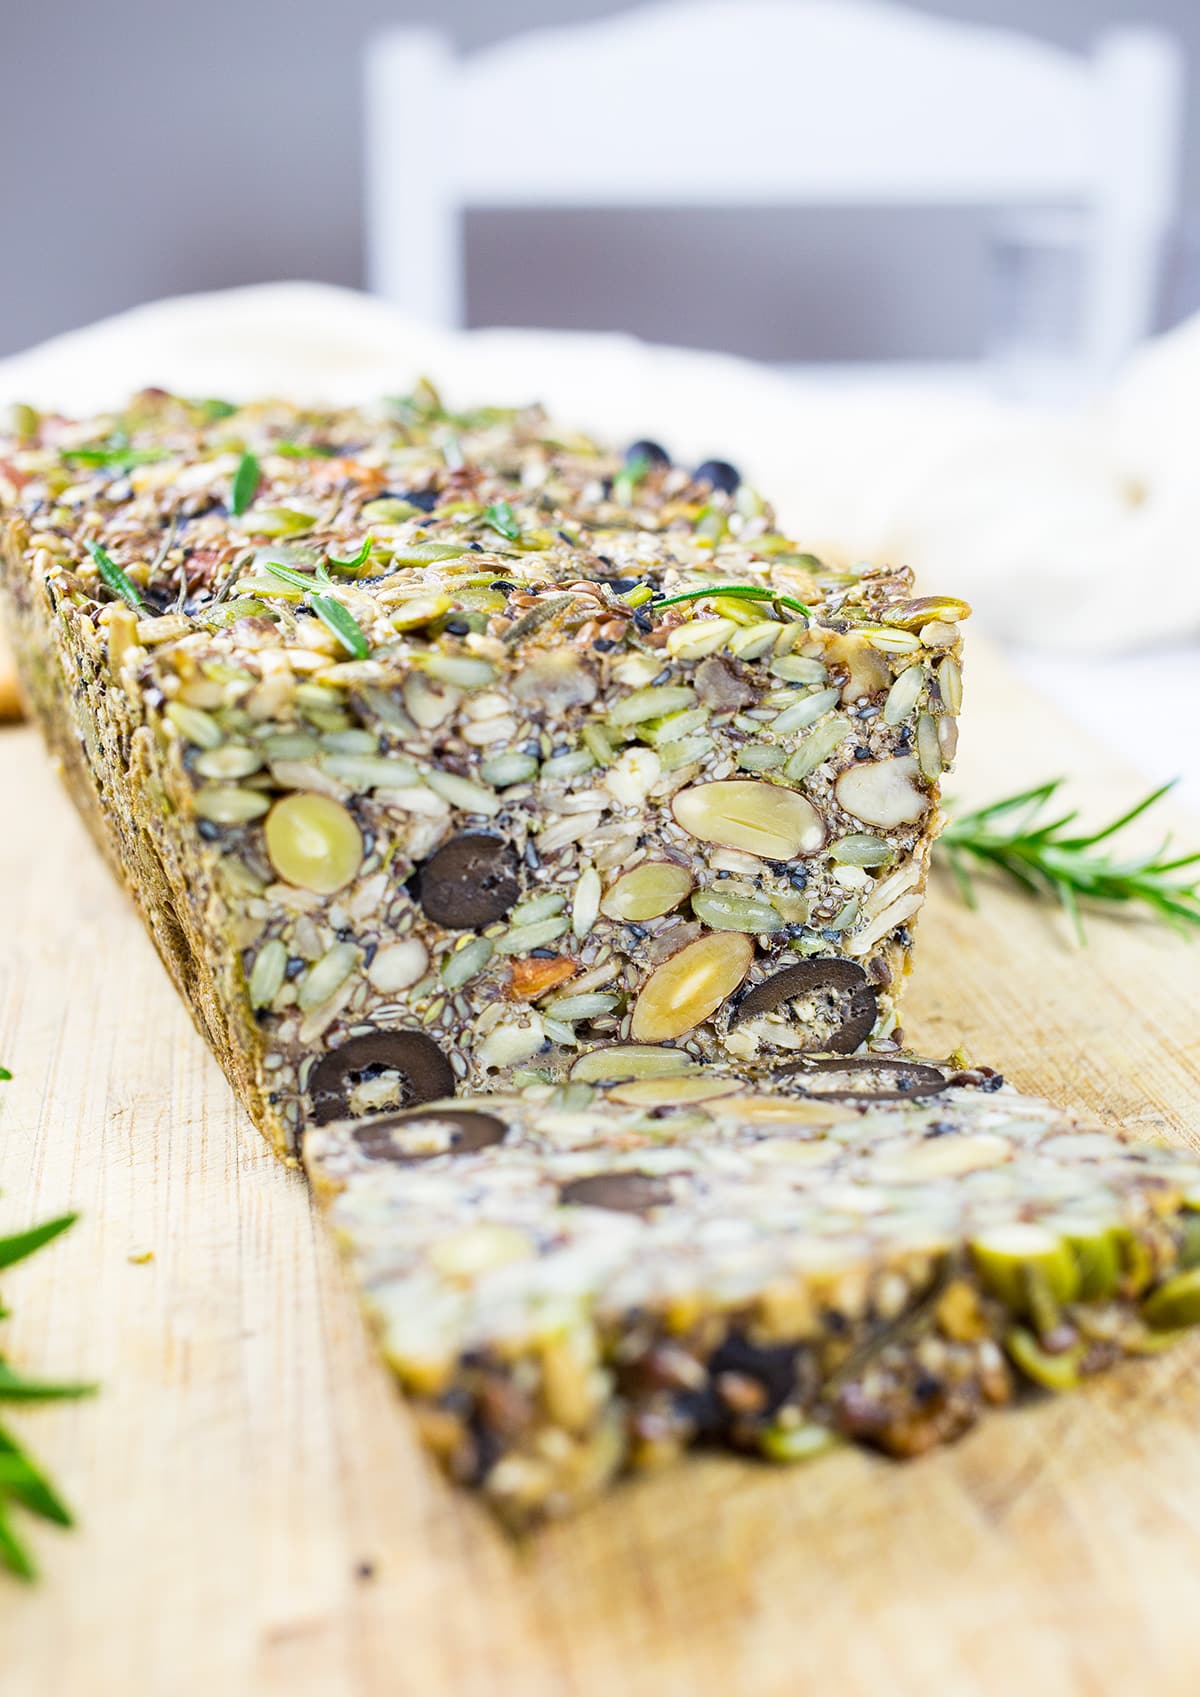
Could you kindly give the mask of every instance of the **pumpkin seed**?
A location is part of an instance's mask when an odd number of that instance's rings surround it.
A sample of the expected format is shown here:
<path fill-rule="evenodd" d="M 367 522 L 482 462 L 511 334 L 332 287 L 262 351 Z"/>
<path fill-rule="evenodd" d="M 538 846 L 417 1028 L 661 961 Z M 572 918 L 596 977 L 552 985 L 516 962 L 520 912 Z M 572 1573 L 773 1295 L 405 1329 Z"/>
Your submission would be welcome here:
<path fill-rule="evenodd" d="M 272 938 L 263 944 L 256 954 L 248 985 L 249 1000 L 252 1008 L 260 1009 L 271 1005 L 284 982 L 288 958 L 286 946 L 277 938 Z"/>
<path fill-rule="evenodd" d="M 840 701 L 841 691 L 837 687 L 814 691 L 796 701 L 777 715 L 772 722 L 772 730 L 778 734 L 783 734 L 812 725 Z"/>
<path fill-rule="evenodd" d="M 781 921 L 779 913 L 766 898 L 721 893 L 718 889 L 694 893 L 691 904 L 693 912 L 700 921 L 714 930 L 742 932 L 756 934 L 770 933 L 779 928 Z"/>
<path fill-rule="evenodd" d="M 835 751 L 853 732 L 853 727 L 845 716 L 837 714 L 810 732 L 784 766 L 784 775 L 793 782 L 800 782 L 832 755 Z"/>
<path fill-rule="evenodd" d="M 608 713 L 608 724 L 620 727 L 632 726 L 651 720 L 659 720 L 667 714 L 691 706 L 695 699 L 695 690 L 687 686 L 658 685 L 638 689 L 617 701 Z"/>
<path fill-rule="evenodd" d="M 441 978 L 447 989 L 458 990 L 484 970 L 495 952 L 495 945 L 489 938 L 475 937 L 466 941 L 443 961 L 441 968 Z"/>
<path fill-rule="evenodd" d="M 885 701 L 882 715 L 885 723 L 892 727 L 904 722 L 914 710 L 925 688 L 926 674 L 923 666 L 915 664 L 907 667 L 899 673 L 890 688 Z"/>

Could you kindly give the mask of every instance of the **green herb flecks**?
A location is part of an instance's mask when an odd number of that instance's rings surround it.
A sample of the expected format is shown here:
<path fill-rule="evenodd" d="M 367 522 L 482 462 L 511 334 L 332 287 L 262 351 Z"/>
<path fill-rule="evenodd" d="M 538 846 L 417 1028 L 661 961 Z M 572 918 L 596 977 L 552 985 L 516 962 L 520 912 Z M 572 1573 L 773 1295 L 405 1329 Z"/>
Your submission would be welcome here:
<path fill-rule="evenodd" d="M 1055 779 L 951 819 L 938 842 L 965 902 L 974 909 L 978 902 L 967 859 L 999 871 L 1032 896 L 1056 898 L 1067 915 L 1080 942 L 1085 941 L 1079 905 L 1081 899 L 1110 907 L 1141 906 L 1187 935 L 1200 926 L 1200 876 L 1181 877 L 1186 868 L 1200 866 L 1200 851 L 1169 856 L 1169 838 L 1152 852 L 1120 859 L 1098 847 L 1153 807 L 1173 786 L 1160 786 L 1111 822 L 1091 832 L 1070 831 L 1079 815 L 1073 809 L 1046 820 L 1043 816 L 1065 781 Z"/>
<path fill-rule="evenodd" d="M 310 595 L 309 604 L 312 610 L 343 645 L 357 659 L 367 659 L 370 653 L 370 645 L 363 631 L 349 611 L 339 602 L 328 596 Z"/>
<path fill-rule="evenodd" d="M 61 450 L 60 457 L 64 463 L 81 467 L 125 471 L 139 465 L 157 462 L 169 456 L 164 448 L 138 449 L 131 446 L 127 432 L 115 430 L 105 442 L 81 447 Z"/>
<path fill-rule="evenodd" d="M 84 546 L 92 559 L 103 582 L 112 593 L 122 599 L 137 612 L 143 610 L 143 601 L 141 595 L 126 574 L 112 559 L 103 547 L 92 541 L 87 541 Z"/>
<path fill-rule="evenodd" d="M 395 420 L 405 426 L 430 422 L 447 416 L 440 395 L 428 378 L 422 377 L 417 380 L 411 393 L 404 396 L 384 397 L 384 405 Z"/>
<path fill-rule="evenodd" d="M 719 584 L 692 589 L 667 597 L 654 597 L 652 605 L 654 610 L 681 603 L 711 597 L 770 602 L 775 608 L 785 608 L 800 614 L 811 621 L 813 613 L 809 606 L 797 599 L 764 586 Z"/>
<path fill-rule="evenodd" d="M 310 593 L 313 586 L 313 577 L 288 566 L 282 562 L 270 561 L 262 561 L 263 568 L 271 575 L 292 587 Z"/>
<path fill-rule="evenodd" d="M 220 422 L 234 415 L 238 409 L 235 404 L 219 398 L 203 398 L 193 403 L 199 410 L 206 422 Z"/>
<path fill-rule="evenodd" d="M 250 505 L 256 493 L 260 478 L 260 467 L 256 456 L 250 453 L 244 453 L 240 461 L 233 480 L 231 506 L 233 515 L 239 517 L 243 515 Z"/>
<path fill-rule="evenodd" d="M 368 561 L 374 545 L 372 538 L 368 533 L 356 555 L 349 559 L 340 559 L 327 554 L 325 561 L 326 566 L 335 570 L 348 571 L 358 571 Z"/>
<path fill-rule="evenodd" d="M 281 563 L 269 561 L 263 563 L 266 571 L 281 581 L 304 592 L 309 606 L 316 615 L 337 638 L 355 659 L 366 659 L 370 653 L 370 645 L 365 634 L 353 616 L 342 604 L 331 597 L 315 593 L 313 578 Z M 329 577 L 319 569 L 318 581 L 329 584 Z"/>
<path fill-rule="evenodd" d="M 511 542 L 519 541 L 521 534 L 520 526 L 508 501 L 502 500 L 489 505 L 482 515 L 484 523 L 502 537 Z"/>
<path fill-rule="evenodd" d="M 0 1081 L 11 1081 L 13 1076 L 10 1070 L 0 1065 Z"/>
<path fill-rule="evenodd" d="M 38 1574 L 31 1554 L 14 1523 L 13 1510 L 22 1510 L 65 1528 L 73 1524 L 71 1513 L 48 1477 L 6 1427 L 0 1425 L 0 1564 L 19 1578 L 32 1581 Z M 22 1374 L 0 1353 L 0 1401 L 30 1403 L 78 1398 L 94 1393 L 95 1385 L 36 1380 Z M 0 1239 L 0 1268 L 7 1268 L 36 1252 L 70 1227 L 77 1216 L 68 1214 Z"/>
<path fill-rule="evenodd" d="M 294 459 L 327 458 L 335 457 L 339 451 L 335 448 L 327 445 L 302 443 L 291 441 L 279 441 L 272 444 L 272 451 L 280 455 Z"/>
<path fill-rule="evenodd" d="M 644 480 L 651 468 L 653 463 L 648 456 L 636 455 L 623 466 L 613 479 L 612 492 L 614 501 L 623 506 L 631 506 L 637 486 Z"/>

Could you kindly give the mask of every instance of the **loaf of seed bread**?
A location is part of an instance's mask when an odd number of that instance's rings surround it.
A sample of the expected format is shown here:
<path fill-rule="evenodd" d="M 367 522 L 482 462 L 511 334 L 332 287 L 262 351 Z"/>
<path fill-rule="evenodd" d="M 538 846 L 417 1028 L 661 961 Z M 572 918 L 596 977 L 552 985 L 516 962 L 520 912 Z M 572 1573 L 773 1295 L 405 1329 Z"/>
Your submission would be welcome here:
<path fill-rule="evenodd" d="M 375 409 L 319 413 L 272 402 L 239 407 L 145 392 L 118 415 L 77 422 L 24 410 L 0 454 L 0 551 L 6 616 L 28 695 L 80 809 L 136 899 L 170 973 L 249 1110 L 281 1154 L 293 1153 L 303 1124 L 374 1114 L 467 1090 L 611 1074 L 613 1044 L 627 1070 L 652 1069 L 663 1044 L 691 1059 L 768 1066 L 893 1036 L 960 706 L 959 601 L 913 598 L 905 569 L 832 570 L 778 531 L 767 503 L 723 460 L 684 469 L 651 441 L 616 455 L 528 410 L 451 415 L 427 386 Z"/>
<path fill-rule="evenodd" d="M 1125 1357 L 1147 1354 L 1200 1318 L 1200 1164 L 1192 1154 L 1133 1143 L 1012 1090 L 986 1068 L 963 1073 L 904 1057 L 802 1061 L 754 1080 L 709 1067 L 615 1086 L 531 1086 L 520 1096 L 459 1099 L 365 1122 L 316 1127 L 306 1136 L 305 1163 L 344 1247 L 384 1355 L 412 1400 L 424 1437 L 454 1479 L 475 1488 L 516 1529 L 571 1510 L 625 1471 L 660 1466 L 696 1443 L 724 1443 L 777 1462 L 805 1459 L 848 1439 L 906 1458 L 954 1438 L 1027 1385 L 1063 1391 Z"/>

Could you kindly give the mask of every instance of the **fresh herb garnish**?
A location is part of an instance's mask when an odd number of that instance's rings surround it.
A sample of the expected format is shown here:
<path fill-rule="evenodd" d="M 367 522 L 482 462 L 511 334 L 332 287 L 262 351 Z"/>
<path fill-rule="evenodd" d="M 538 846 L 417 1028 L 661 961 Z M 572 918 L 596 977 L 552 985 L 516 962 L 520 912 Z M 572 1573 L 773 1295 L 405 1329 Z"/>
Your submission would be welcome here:
<path fill-rule="evenodd" d="M 260 476 L 259 462 L 253 454 L 244 453 L 240 461 L 233 480 L 231 505 L 233 515 L 239 517 L 243 515 L 252 502 L 258 487 Z"/>
<path fill-rule="evenodd" d="M 786 608 L 799 613 L 811 620 L 813 616 L 812 609 L 806 604 L 793 597 L 778 592 L 770 588 L 751 585 L 712 585 L 689 590 L 667 597 L 654 597 L 652 609 L 657 610 L 668 606 L 703 598 L 715 597 L 769 602 L 778 607 Z"/>
<path fill-rule="evenodd" d="M 521 530 L 509 502 L 504 500 L 490 504 L 484 511 L 483 522 L 489 527 L 507 540 L 515 542 L 520 539 Z"/>
<path fill-rule="evenodd" d="M 0 1497 L 7 1493 L 36 1513 L 61 1525 L 71 1525 L 70 1514 L 50 1483 L 10 1434 L 0 1427 Z"/>
<path fill-rule="evenodd" d="M 370 645 L 366 636 L 351 613 L 339 602 L 328 596 L 316 594 L 313 588 L 314 579 L 281 563 L 266 560 L 263 564 L 266 571 L 291 587 L 304 591 L 309 607 L 355 658 L 364 659 L 370 655 Z M 319 580 L 326 583 L 330 581 L 326 572 Z"/>
<path fill-rule="evenodd" d="M 24 1402 L 73 1399 L 93 1394 L 96 1387 L 88 1384 L 39 1381 L 26 1378 L 0 1356 L 0 1401 L 20 1401 Z"/>
<path fill-rule="evenodd" d="M 417 380 L 411 393 L 404 396 L 390 396 L 384 398 L 384 404 L 395 419 L 402 424 L 407 425 L 435 420 L 446 416 L 440 395 L 428 378 L 422 377 Z"/>
<path fill-rule="evenodd" d="M 1080 898 L 1113 906 L 1145 906 L 1181 931 L 1200 926 L 1200 877 L 1180 878 L 1183 868 L 1200 866 L 1200 851 L 1168 858 L 1168 838 L 1156 851 L 1119 860 L 1096 847 L 1152 808 L 1173 786 L 1161 785 L 1120 816 L 1092 832 L 1070 832 L 1079 814 L 1073 809 L 1044 821 L 1042 816 L 1065 782 L 1055 779 L 951 819 L 938 842 L 965 902 L 973 908 L 977 905 L 974 886 L 966 862 L 967 857 L 1004 874 L 1031 895 L 1058 899 L 1081 942 L 1085 940 L 1079 906 Z"/>
<path fill-rule="evenodd" d="M 654 463 L 649 456 L 639 454 L 630 459 L 613 478 L 612 492 L 614 500 L 625 507 L 631 505 L 635 491 L 639 483 L 643 481 Z"/>
<path fill-rule="evenodd" d="M 37 1572 L 31 1553 L 14 1528 L 10 1511 L 17 1507 L 66 1528 L 72 1524 L 72 1516 L 51 1482 L 8 1430 L 0 1426 L 0 1564 L 22 1579 L 33 1580 Z M 25 1378 L 0 1354 L 0 1401 L 30 1402 L 74 1398 L 93 1394 L 96 1386 L 42 1381 Z M 0 1239 L 0 1268 L 8 1267 L 34 1253 L 70 1227 L 77 1216 L 68 1214 Z"/>
<path fill-rule="evenodd" d="M 357 554 L 350 559 L 339 559 L 327 554 L 325 563 L 329 567 L 337 570 L 352 571 L 357 571 L 365 564 L 371 553 L 374 544 L 372 537 L 368 534 L 364 540 Z"/>
<path fill-rule="evenodd" d="M 102 546 L 90 540 L 85 542 L 85 547 L 92 559 L 102 580 L 111 592 L 122 599 L 136 611 L 141 611 L 143 607 L 142 597 L 126 574 L 111 558 Z"/>
<path fill-rule="evenodd" d="M 281 562 L 267 560 L 261 562 L 267 572 L 281 581 L 306 593 L 311 591 L 313 586 L 313 578 Z"/>
<path fill-rule="evenodd" d="M 356 659 L 366 659 L 370 652 L 370 645 L 363 631 L 349 611 L 339 602 L 328 596 L 309 595 L 309 604 L 312 610 Z"/>
<path fill-rule="evenodd" d="M 206 421 L 219 422 L 235 414 L 238 409 L 236 405 L 227 401 L 216 398 L 205 398 L 193 403 L 198 407 Z"/>
<path fill-rule="evenodd" d="M 61 451 L 60 458 L 66 463 L 85 467 L 127 470 L 138 465 L 157 462 L 167 457 L 167 452 L 164 448 L 138 449 L 131 447 L 126 431 L 114 431 L 106 442 Z"/>
<path fill-rule="evenodd" d="M 13 1076 L 10 1070 L 3 1066 L 0 1066 L 0 1081 L 11 1081 Z"/>
<path fill-rule="evenodd" d="M 68 1214 L 0 1239 L 0 1269 L 6 1268 L 31 1255 L 65 1231 L 75 1222 L 77 1215 Z"/>

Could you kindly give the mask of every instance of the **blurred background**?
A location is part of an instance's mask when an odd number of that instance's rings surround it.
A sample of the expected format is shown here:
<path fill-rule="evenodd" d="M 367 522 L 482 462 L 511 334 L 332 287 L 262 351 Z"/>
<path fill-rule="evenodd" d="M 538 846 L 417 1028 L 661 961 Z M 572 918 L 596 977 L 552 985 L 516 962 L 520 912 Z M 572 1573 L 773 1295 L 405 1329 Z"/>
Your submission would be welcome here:
<path fill-rule="evenodd" d="M 198 8 L 121 0 L 94 7 L 75 0 L 3 0 L 5 85 L 0 111 L 0 151 L 10 165 L 9 263 L 0 268 L 0 354 L 60 331 L 156 296 L 292 276 L 356 286 L 364 281 L 362 53 L 370 36 L 392 25 L 432 26 L 466 54 L 535 27 L 561 26 L 638 9 L 607 0 L 341 0 L 335 9 L 311 0 L 210 0 Z M 780 360 L 969 358 L 989 336 L 988 210 L 978 206 L 739 209 L 714 206 L 673 211 L 472 212 L 467 220 L 469 322 L 623 328 L 650 338 Z M 904 9 L 934 18 L 1005 27 L 1083 54 L 1106 28 L 1134 23 L 1161 27 L 1180 45 L 1191 85 L 1200 70 L 1200 7 L 1192 0 L 926 0 Z M 1200 117 L 1189 99 L 1180 139 L 1181 203 L 1154 310 L 1160 328 L 1200 305 L 1200 269 L 1190 217 L 1200 211 Z M 613 101 L 611 122 L 623 130 L 645 130 L 648 156 L 657 145 L 652 120 Z M 411 134 L 414 153 L 437 138 Z"/>
<path fill-rule="evenodd" d="M 682 454 L 692 428 L 709 432 L 696 450 L 742 456 L 806 544 L 837 554 L 906 557 L 926 584 L 967 594 L 1022 673 L 1156 781 L 1181 774 L 1187 799 L 1200 809 L 1193 727 L 1200 712 L 1200 184 L 1200 4 L 1186 0 L 678 0 L 660 5 L 591 0 L 382 0 L 209 0 L 204 7 L 3 0 L 6 79 L 0 126 L 10 196 L 0 280 L 0 399 L 55 400 L 40 387 L 49 370 L 83 372 L 97 343 L 64 344 L 50 366 L 8 354 L 160 297 L 296 278 L 361 289 L 387 301 L 437 375 L 469 347 L 481 357 L 464 369 L 509 391 L 469 399 L 525 399 L 532 390 L 601 430 L 663 431 Z M 348 297 L 263 297 L 240 328 L 246 373 L 334 368 L 337 332 L 363 356 L 384 329 Z M 490 325 L 625 335 L 700 351 L 682 364 L 628 343 L 511 341 L 498 365 L 445 332 Z M 276 368 L 244 351 L 273 342 Z"/>

